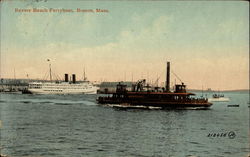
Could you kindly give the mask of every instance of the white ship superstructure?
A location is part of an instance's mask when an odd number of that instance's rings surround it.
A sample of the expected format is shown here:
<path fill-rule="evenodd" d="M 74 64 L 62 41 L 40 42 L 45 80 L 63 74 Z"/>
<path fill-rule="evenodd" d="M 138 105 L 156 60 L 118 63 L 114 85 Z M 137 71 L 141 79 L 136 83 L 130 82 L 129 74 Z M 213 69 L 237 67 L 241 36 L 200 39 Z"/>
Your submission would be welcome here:
<path fill-rule="evenodd" d="M 34 94 L 96 94 L 98 87 L 97 87 L 90 83 L 88 82 L 78 83 L 60 82 L 62 83 L 50 82 L 32 82 L 34 83 L 30 83 L 29 86 L 28 91 L 29 91 Z"/>

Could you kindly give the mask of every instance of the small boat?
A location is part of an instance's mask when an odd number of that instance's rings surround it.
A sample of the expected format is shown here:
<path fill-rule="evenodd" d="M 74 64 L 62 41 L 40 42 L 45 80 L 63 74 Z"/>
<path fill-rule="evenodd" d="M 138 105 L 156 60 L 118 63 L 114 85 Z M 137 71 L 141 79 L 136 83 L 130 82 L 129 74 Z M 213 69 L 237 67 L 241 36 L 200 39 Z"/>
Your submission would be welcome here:
<path fill-rule="evenodd" d="M 230 99 L 226 97 L 225 98 L 223 94 L 213 94 L 212 98 L 207 99 L 211 102 L 226 102 L 230 101 Z"/>
<path fill-rule="evenodd" d="M 237 104 L 233 105 L 227 105 L 227 107 L 239 107 L 239 105 Z"/>

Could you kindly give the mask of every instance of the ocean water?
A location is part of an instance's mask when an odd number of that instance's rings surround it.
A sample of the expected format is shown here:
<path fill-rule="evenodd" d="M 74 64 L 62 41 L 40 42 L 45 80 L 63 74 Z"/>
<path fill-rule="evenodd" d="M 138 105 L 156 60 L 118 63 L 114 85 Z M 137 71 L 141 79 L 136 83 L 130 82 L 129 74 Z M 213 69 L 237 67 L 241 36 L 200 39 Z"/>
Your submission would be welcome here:
<path fill-rule="evenodd" d="M 163 156 L 166 157 L 186 157 L 191 156 L 198 157 L 246 157 L 249 152 L 249 92 L 229 92 L 223 94 L 230 98 L 230 102 L 214 102 L 213 106 L 208 110 L 141 110 L 137 109 L 131 110 L 121 110 L 96 104 L 96 99 L 98 95 L 29 95 L 0 93 L 0 117 L 1 121 L 0 136 L 0 149 L 2 154 L 12 157 L 83 157 L 139 157 Z M 239 107 L 226 107 L 233 104 L 239 104 Z"/>

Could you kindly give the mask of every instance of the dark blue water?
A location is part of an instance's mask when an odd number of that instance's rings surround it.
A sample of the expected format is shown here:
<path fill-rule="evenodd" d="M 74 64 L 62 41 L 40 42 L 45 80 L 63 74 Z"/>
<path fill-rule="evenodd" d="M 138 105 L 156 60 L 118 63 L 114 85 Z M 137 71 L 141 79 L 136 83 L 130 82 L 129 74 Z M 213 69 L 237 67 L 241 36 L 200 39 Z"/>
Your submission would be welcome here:
<path fill-rule="evenodd" d="M 11 94 L 0 94 L 0 117 L 2 124 L 0 129 L 1 133 L 1 153 L 12 157 L 19 156 L 70 157 L 98 156 L 103 157 L 134 156 L 150 157 L 151 156 L 164 156 L 179 157 L 183 156 L 236 157 L 244 157 L 248 155 L 249 149 L 249 103 L 249 93 L 245 92 L 236 92 L 234 93 L 223 93 L 232 100 L 225 102 L 214 103 L 210 110 L 119 110 L 112 108 L 98 105 L 95 100 L 98 95 L 33 95 Z M 228 104 L 239 104 L 241 107 L 227 107 Z M 235 136 L 227 135 L 231 131 Z M 216 134 L 220 134 L 219 138 Z"/>

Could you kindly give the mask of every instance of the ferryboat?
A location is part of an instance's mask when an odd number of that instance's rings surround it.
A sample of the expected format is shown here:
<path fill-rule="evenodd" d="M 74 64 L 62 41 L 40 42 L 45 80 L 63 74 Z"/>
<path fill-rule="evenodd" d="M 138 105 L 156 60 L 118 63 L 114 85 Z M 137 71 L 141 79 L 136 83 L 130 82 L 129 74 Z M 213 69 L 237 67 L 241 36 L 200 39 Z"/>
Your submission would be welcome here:
<path fill-rule="evenodd" d="M 159 109 L 209 109 L 212 103 L 208 102 L 208 98 L 196 98 L 194 93 L 186 92 L 186 86 L 183 82 L 180 84 L 175 84 L 175 91 L 170 91 L 170 62 L 167 62 L 166 87 L 161 89 L 162 88 L 156 87 L 154 89 L 146 87 L 146 80 L 140 80 L 134 84 L 131 91 L 126 90 L 126 85 L 121 84 L 123 83 L 118 83 L 116 88 L 116 92 L 109 96 L 98 96 L 97 100 L 99 104 L 107 105 L 109 106 L 123 108 L 137 108 L 150 109 L 154 108 Z"/>

